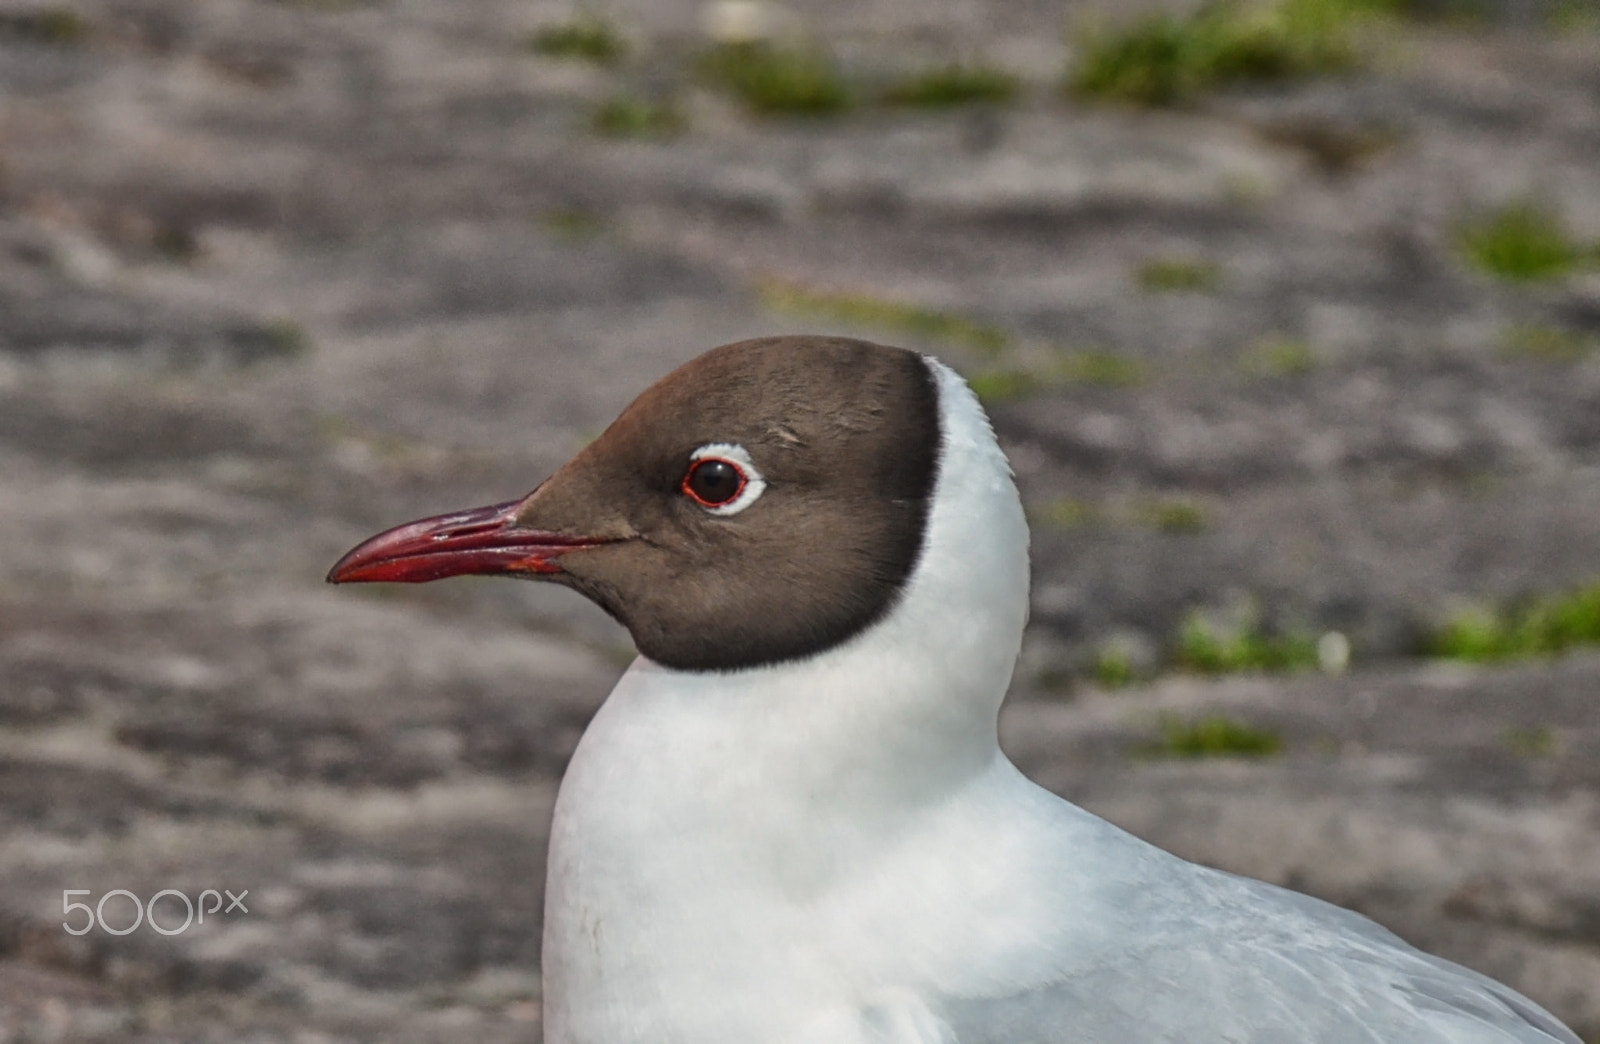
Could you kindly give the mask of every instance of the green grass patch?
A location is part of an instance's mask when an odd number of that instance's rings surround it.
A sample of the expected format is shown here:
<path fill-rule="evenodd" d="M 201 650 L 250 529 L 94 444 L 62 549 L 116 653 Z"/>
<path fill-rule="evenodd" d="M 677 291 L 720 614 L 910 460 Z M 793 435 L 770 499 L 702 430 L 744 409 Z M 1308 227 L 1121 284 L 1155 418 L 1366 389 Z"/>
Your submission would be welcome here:
<path fill-rule="evenodd" d="M 541 56 L 560 59 L 584 61 L 605 66 L 615 65 L 625 58 L 628 48 L 625 40 L 610 22 L 598 16 L 588 15 L 564 23 L 541 28 L 529 34 L 526 43 L 528 49 Z"/>
<path fill-rule="evenodd" d="M 1033 523 L 1063 530 L 1077 529 L 1103 522 L 1103 514 L 1100 508 L 1092 502 L 1070 497 L 1061 497 L 1030 507 L 1028 513 Z"/>
<path fill-rule="evenodd" d="M 1429 644 L 1429 650 L 1434 656 L 1471 662 L 1485 662 L 1511 658 L 1520 654 L 1514 649 L 1515 643 L 1511 633 L 1514 628 L 1497 613 L 1484 609 L 1475 609 L 1454 614 L 1433 637 Z"/>
<path fill-rule="evenodd" d="M 990 404 L 1011 401 L 1051 388 L 1075 384 L 1088 384 L 1117 388 L 1135 386 L 1145 379 L 1145 369 L 1138 361 L 1107 352 L 1079 350 L 1059 352 L 1053 362 L 1032 367 L 1015 365 L 995 365 L 966 376 L 968 382 L 983 403 Z"/>
<path fill-rule="evenodd" d="M 841 114 L 855 105 L 855 93 L 842 76 L 831 56 L 821 49 L 777 44 L 761 40 L 720 44 L 703 54 L 696 65 L 702 80 L 738 98 L 749 112 L 762 117 L 787 116 L 823 117 Z"/>
<path fill-rule="evenodd" d="M 776 311 L 857 327 L 875 327 L 916 338 L 972 350 L 989 359 L 989 364 L 965 376 L 979 399 L 990 405 L 1015 400 L 1047 388 L 1068 384 L 1093 384 L 1121 388 L 1143 382 L 1147 374 L 1140 361 L 1104 351 L 1056 349 L 1035 365 L 1026 365 L 1014 359 L 1015 339 L 1004 330 L 960 315 L 856 293 L 819 290 L 782 280 L 766 279 L 756 285 L 763 304 Z"/>
<path fill-rule="evenodd" d="M 61 6 L 47 6 L 0 13 L 0 37 L 9 36 L 57 46 L 80 45 L 89 36 L 90 26 L 85 17 L 72 8 Z"/>
<path fill-rule="evenodd" d="M 1383 4 L 1358 0 L 1284 0 L 1264 5 L 1212 0 L 1186 16 L 1157 11 L 1122 27 L 1092 29 L 1078 35 L 1076 57 L 1068 74 L 1067 90 L 1082 97 L 1156 106 L 1182 104 L 1207 91 L 1242 83 L 1284 81 L 1351 69 L 1359 63 L 1352 32 L 1356 20 L 1379 9 Z"/>
<path fill-rule="evenodd" d="M 1112 690 L 1124 688 L 1139 680 L 1132 654 L 1128 649 L 1118 646 L 1110 646 L 1101 650 L 1097 656 L 1093 668 L 1093 676 L 1097 684 L 1103 688 Z"/>
<path fill-rule="evenodd" d="M 1523 325 L 1506 330 L 1500 350 L 1505 357 L 1515 359 L 1529 359 L 1552 362 L 1571 362 L 1586 358 L 1600 350 L 1600 336 L 1593 335 L 1559 327 L 1539 325 Z"/>
<path fill-rule="evenodd" d="M 1463 224 L 1457 232 L 1456 245 L 1465 260 L 1475 268 L 1496 278 L 1517 283 L 1556 279 L 1568 274 L 1592 259 L 1589 251 L 1573 240 L 1557 212 L 1535 203 L 1519 202 L 1510 204 L 1485 217 Z"/>
<path fill-rule="evenodd" d="M 655 100 L 629 95 L 615 95 L 601 102 L 591 116 L 591 126 L 595 133 L 605 137 L 628 139 L 664 139 L 676 136 L 687 129 L 687 118 L 676 104 L 668 100 Z"/>
<path fill-rule="evenodd" d="M 1154 671 L 1153 652 L 1139 636 L 1125 632 L 1113 634 L 1099 645 L 1091 670 L 1094 681 L 1101 689 L 1115 690 L 1146 681 Z"/>
<path fill-rule="evenodd" d="M 1549 11 L 1548 23 L 1551 30 L 1560 35 L 1584 35 L 1600 32 L 1600 3 L 1595 0 L 1562 0 Z"/>
<path fill-rule="evenodd" d="M 1202 506 L 1194 501 L 1179 498 L 1151 500 L 1139 506 L 1139 515 L 1146 523 L 1160 532 L 1177 535 L 1192 535 L 1200 533 L 1210 528 L 1210 520 Z"/>
<path fill-rule="evenodd" d="M 1196 759 L 1202 758 L 1233 757 L 1262 758 L 1282 753 L 1284 741 L 1277 732 L 1259 727 L 1219 714 L 1211 714 L 1192 721 L 1182 719 L 1174 715 L 1164 715 L 1160 722 L 1160 735 L 1158 739 L 1141 747 L 1139 752 L 1147 757 Z"/>
<path fill-rule="evenodd" d="M 1130 387 L 1143 383 L 1147 378 L 1146 367 L 1138 360 L 1110 352 L 1094 350 L 1068 350 L 1060 353 L 1055 369 L 1057 378 L 1067 383 L 1090 384 L 1108 387 Z"/>
<path fill-rule="evenodd" d="M 1577 647 L 1600 644 L 1600 582 L 1573 591 L 1532 599 L 1505 609 L 1477 609 L 1456 614 L 1434 635 L 1429 652 L 1438 657 L 1474 662 L 1493 662 L 1559 654 Z"/>
<path fill-rule="evenodd" d="M 954 314 L 860 294 L 819 290 L 780 280 L 764 280 L 757 287 L 763 304 L 774 310 L 853 326 L 880 327 L 913 336 L 975 350 L 986 355 L 997 355 L 1011 346 L 1013 340 L 1002 329 Z"/>
<path fill-rule="evenodd" d="M 1308 670 L 1320 665 L 1316 639 L 1298 634 L 1270 635 L 1261 633 L 1254 618 L 1246 618 L 1230 628 L 1221 628 L 1211 623 L 1203 613 L 1193 613 L 1181 627 L 1174 659 L 1180 668 L 1204 674 L 1223 674 L 1267 671 L 1274 672 Z"/>
<path fill-rule="evenodd" d="M 1213 290 L 1220 284 L 1222 272 L 1220 265 L 1204 259 L 1186 258 L 1160 258 L 1148 261 L 1141 265 L 1137 273 L 1137 282 L 1142 289 L 1152 292 L 1205 292 Z"/>
<path fill-rule="evenodd" d="M 1238 364 L 1246 373 L 1266 377 L 1284 377 L 1293 376 L 1310 371 L 1314 367 L 1315 358 L 1311 348 L 1303 341 L 1290 338 L 1269 337 L 1254 342 L 1241 353 Z"/>
<path fill-rule="evenodd" d="M 1005 70 L 981 64 L 953 63 L 918 73 L 892 85 L 883 93 L 882 100 L 888 105 L 929 108 L 945 108 L 973 104 L 1005 104 L 1015 100 L 1020 91 L 1020 79 Z"/>
<path fill-rule="evenodd" d="M 1556 730 L 1548 726 L 1538 727 L 1509 727 L 1503 735 L 1503 740 L 1508 750 L 1517 757 L 1532 758 L 1540 758 L 1549 757 L 1557 753 L 1559 746 L 1559 738 Z"/>
<path fill-rule="evenodd" d="M 546 212 L 541 216 L 544 228 L 558 238 L 574 241 L 591 239 L 605 230 L 605 221 L 599 214 L 586 209 L 575 207 L 557 207 Z"/>
<path fill-rule="evenodd" d="M 1042 389 L 1044 385 L 1037 375 L 1025 370 L 994 368 L 972 373 L 966 377 L 967 382 L 980 401 L 987 407 L 1023 398 Z"/>

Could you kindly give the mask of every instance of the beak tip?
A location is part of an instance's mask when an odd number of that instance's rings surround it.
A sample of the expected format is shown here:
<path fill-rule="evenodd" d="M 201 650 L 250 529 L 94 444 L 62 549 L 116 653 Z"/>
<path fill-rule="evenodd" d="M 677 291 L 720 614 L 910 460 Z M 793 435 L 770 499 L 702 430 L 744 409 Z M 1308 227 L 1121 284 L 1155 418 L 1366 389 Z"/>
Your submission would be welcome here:
<path fill-rule="evenodd" d="M 514 501 L 411 522 L 376 535 L 344 554 L 324 576 L 327 584 L 383 582 L 417 583 L 466 574 L 488 574 L 533 576 L 552 575 L 563 571 L 551 559 L 570 552 L 614 541 L 602 538 L 577 537 L 519 527 L 513 514 L 523 501 Z"/>
<path fill-rule="evenodd" d="M 325 582 L 332 585 L 339 585 L 351 581 L 351 559 L 353 552 L 349 552 L 337 560 L 324 577 Z"/>

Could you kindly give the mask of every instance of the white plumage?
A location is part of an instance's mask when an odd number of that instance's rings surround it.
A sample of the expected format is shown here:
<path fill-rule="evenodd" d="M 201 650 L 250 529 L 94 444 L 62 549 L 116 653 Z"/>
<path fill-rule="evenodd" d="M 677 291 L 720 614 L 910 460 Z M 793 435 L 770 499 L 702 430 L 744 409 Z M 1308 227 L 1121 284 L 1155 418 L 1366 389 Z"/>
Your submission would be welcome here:
<path fill-rule="evenodd" d="M 944 447 L 923 552 L 904 595 L 885 618 L 841 646 L 803 660 L 731 673 L 684 673 L 636 660 L 588 729 L 561 787 L 551 845 L 544 944 L 546 1029 L 548 1044 L 866 1044 L 1132 1044 L 1579 1043 L 1559 1022 L 1507 987 L 1412 948 L 1365 918 L 1293 892 L 1186 863 L 1051 795 L 1022 777 L 997 748 L 996 718 L 1021 640 L 1028 602 L 1028 531 L 1009 469 L 975 398 L 956 374 L 929 359 L 937 377 Z"/>

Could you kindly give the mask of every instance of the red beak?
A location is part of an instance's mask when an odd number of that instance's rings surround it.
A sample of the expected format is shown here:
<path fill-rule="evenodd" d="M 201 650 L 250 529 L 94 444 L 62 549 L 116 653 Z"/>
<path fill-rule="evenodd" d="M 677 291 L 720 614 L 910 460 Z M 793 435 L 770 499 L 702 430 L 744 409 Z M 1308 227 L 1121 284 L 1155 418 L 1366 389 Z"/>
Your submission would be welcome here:
<path fill-rule="evenodd" d="M 464 574 L 549 574 L 561 571 L 552 560 L 565 553 L 606 543 L 610 540 L 571 536 L 519 527 L 515 512 L 525 502 L 520 500 L 415 521 L 380 533 L 355 547 L 336 563 L 325 579 L 331 583 L 388 581 L 417 583 Z"/>

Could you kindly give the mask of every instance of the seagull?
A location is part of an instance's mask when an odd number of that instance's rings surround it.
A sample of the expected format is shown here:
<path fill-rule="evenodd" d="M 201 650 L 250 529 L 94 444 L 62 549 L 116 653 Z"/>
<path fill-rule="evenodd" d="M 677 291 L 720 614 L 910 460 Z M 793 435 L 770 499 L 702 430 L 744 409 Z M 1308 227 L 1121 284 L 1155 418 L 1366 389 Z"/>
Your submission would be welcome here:
<path fill-rule="evenodd" d="M 996 724 L 1028 616 L 1029 532 L 1010 468 L 976 396 L 946 364 L 912 351 L 836 337 L 788 336 L 744 341 L 712 349 L 649 387 L 603 434 L 521 500 L 411 522 L 361 543 L 332 568 L 330 582 L 420 582 L 464 574 L 511 575 L 563 584 L 597 603 L 629 630 L 639 652 L 587 729 L 560 784 L 549 849 L 543 942 L 545 1041 L 563 1044 L 1582 1044 L 1559 1020 L 1506 985 L 1412 947 L 1365 917 L 1293 891 L 1186 862 L 1029 782 L 999 749 Z"/>

